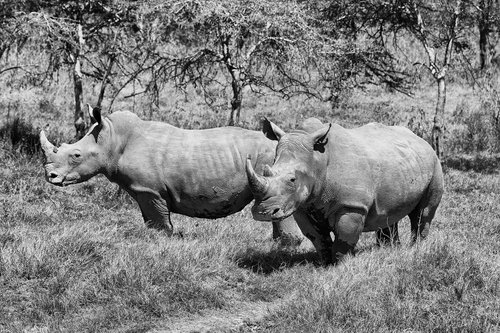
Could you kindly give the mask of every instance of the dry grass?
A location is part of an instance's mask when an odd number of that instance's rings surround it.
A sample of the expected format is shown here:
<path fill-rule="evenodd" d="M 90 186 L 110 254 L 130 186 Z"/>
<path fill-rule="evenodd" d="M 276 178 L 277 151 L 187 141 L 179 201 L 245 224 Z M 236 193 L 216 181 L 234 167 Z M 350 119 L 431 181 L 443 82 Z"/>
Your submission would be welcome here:
<path fill-rule="evenodd" d="M 500 200 L 500 186 L 495 159 L 473 159 L 472 164 L 450 162 L 446 177 L 446 192 L 428 240 L 415 247 L 376 248 L 372 233 L 363 235 L 357 255 L 334 267 L 317 267 L 316 255 L 308 242 L 299 247 L 282 247 L 271 240 L 271 226 L 253 220 L 247 210 L 229 217 L 213 221 L 174 216 L 175 235 L 171 237 L 145 227 L 135 203 L 101 176 L 74 187 L 56 188 L 44 182 L 39 157 L 28 158 L 4 139 L 0 146 L 0 332 L 128 332 L 163 331 L 173 327 L 182 330 L 210 328 L 215 332 L 223 330 L 283 332 L 462 331 L 479 332 L 500 330 L 500 218 L 497 207 Z M 304 117 L 313 116 L 351 126 L 375 120 L 413 126 L 424 131 L 430 120 L 432 96 L 426 89 L 414 100 L 376 90 L 357 95 L 335 109 L 311 100 L 282 101 L 272 98 L 247 98 L 242 120 L 247 127 L 257 128 L 259 116 L 267 115 L 285 128 L 293 127 Z M 55 93 L 16 95 L 23 118 L 39 127 L 61 118 L 66 125 L 48 130 L 55 142 L 70 138 L 72 130 L 70 103 L 62 98 L 63 89 Z M 214 116 L 195 98 L 188 100 L 175 96 L 164 102 L 168 113 L 153 112 L 151 116 L 187 127 L 204 127 L 221 123 L 221 114 Z M 467 112 L 475 111 L 481 100 L 462 91 L 456 94 L 456 105 L 465 105 L 463 100 L 468 99 Z M 408 244 L 409 224 L 407 220 L 401 224 L 403 243 Z M 224 318 L 235 326 L 223 325 Z M 23 98 L 29 98 L 31 102 L 23 105 Z"/>
<path fill-rule="evenodd" d="M 495 206 L 500 199 L 499 181 L 497 175 L 450 170 L 446 177 L 448 187 L 429 239 L 415 247 L 375 248 L 372 234 L 364 234 L 356 256 L 335 267 L 322 268 L 315 265 L 316 256 L 309 244 L 298 248 L 282 248 L 271 240 L 270 226 L 253 221 L 247 211 L 217 221 L 199 220 L 175 215 L 176 235 L 171 237 L 144 227 L 134 203 L 124 196 L 116 196 L 116 188 L 100 177 L 82 185 L 60 189 L 43 182 L 38 160 L 9 155 L 7 147 L 3 146 L 0 154 L 7 167 L 0 177 L 1 194 L 0 259 L 0 331 L 17 332 L 34 328 L 68 332 L 135 331 L 168 328 L 168 323 L 187 321 L 194 315 L 225 313 L 229 319 L 232 313 L 249 304 L 269 305 L 271 312 L 256 318 L 246 318 L 237 330 L 278 332 L 379 331 L 494 331 L 500 329 L 500 216 Z M 402 223 L 403 239 L 407 244 L 409 228 L 407 221 Z"/>

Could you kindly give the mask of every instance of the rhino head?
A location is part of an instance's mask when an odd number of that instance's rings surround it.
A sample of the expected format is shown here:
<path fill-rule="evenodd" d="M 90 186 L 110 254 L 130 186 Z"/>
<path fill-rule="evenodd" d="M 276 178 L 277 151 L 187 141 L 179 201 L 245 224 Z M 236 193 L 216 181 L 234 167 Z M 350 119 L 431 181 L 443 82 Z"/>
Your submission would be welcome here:
<path fill-rule="evenodd" d="M 311 132 L 305 131 L 294 131 L 287 134 L 276 125 L 264 118 L 263 131 L 267 138 L 278 141 L 275 161 L 272 167 L 265 165 L 263 175 L 258 175 L 254 170 L 249 156 L 246 160 L 246 171 L 250 188 L 255 198 L 255 203 L 251 210 L 255 220 L 266 221 L 281 220 L 291 215 L 303 204 L 307 201 L 325 174 L 326 170 L 325 146 L 331 125 L 322 125 L 317 129 Z"/>
<path fill-rule="evenodd" d="M 104 154 L 102 144 L 99 143 L 103 136 L 103 124 L 99 108 L 94 109 L 89 105 L 89 113 L 93 124 L 85 136 L 80 140 L 73 144 L 63 144 L 59 147 L 55 147 L 47 138 L 43 130 L 40 132 L 40 143 L 45 156 L 45 161 L 44 165 L 45 171 L 45 179 L 53 185 L 62 186 L 83 182 L 103 171 L 104 164 L 103 159 Z"/>

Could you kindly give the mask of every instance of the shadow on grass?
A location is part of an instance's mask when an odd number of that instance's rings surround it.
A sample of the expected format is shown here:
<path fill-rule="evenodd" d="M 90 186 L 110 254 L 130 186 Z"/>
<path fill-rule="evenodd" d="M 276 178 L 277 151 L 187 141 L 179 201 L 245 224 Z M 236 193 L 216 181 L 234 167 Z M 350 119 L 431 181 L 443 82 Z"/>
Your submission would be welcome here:
<path fill-rule="evenodd" d="M 251 270 L 255 273 L 266 275 L 270 274 L 276 271 L 280 271 L 294 266 L 312 264 L 317 267 L 324 266 L 320 261 L 317 252 L 313 249 L 309 250 L 306 252 L 294 252 L 294 250 L 286 247 L 283 247 L 266 252 L 253 249 L 248 249 L 247 251 L 236 256 L 235 260 L 239 267 Z M 358 247 L 354 251 L 354 256 L 367 252 L 379 249 L 381 246 L 374 243 Z M 382 247 L 390 247 L 397 250 L 405 245 L 400 244 L 388 245 L 382 245 Z M 349 260 L 346 256 L 345 260 Z"/>
<path fill-rule="evenodd" d="M 490 174 L 494 174 L 498 173 L 500 164 L 500 154 L 478 154 L 474 155 L 460 155 L 448 157 L 443 161 L 443 167 L 448 168 L 464 171 L 474 171 L 479 173 Z"/>
<path fill-rule="evenodd" d="M 253 249 L 249 249 L 245 252 L 239 254 L 234 258 L 239 267 L 251 270 L 255 273 L 266 275 L 270 274 L 276 271 L 278 271 L 298 265 L 304 265 L 312 263 L 315 265 L 320 265 L 318 256 L 315 250 L 312 249 L 307 252 L 295 252 L 287 247 L 275 249 L 269 251 L 262 251 Z"/>

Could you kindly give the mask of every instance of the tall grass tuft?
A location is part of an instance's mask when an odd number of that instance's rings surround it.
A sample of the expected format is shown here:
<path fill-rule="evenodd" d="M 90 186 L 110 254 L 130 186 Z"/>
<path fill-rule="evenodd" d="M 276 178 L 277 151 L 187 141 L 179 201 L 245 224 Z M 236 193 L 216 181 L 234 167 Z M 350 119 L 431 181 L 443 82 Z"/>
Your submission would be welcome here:
<path fill-rule="evenodd" d="M 490 331 L 500 323 L 492 318 L 500 311 L 499 264 L 491 266 L 486 262 L 477 259 L 473 253 L 468 253 L 454 246 L 447 237 L 440 235 L 415 247 L 395 252 L 384 250 L 365 253 L 326 272 L 302 281 L 295 294 L 286 305 L 267 319 L 274 324 L 270 331 L 287 332 L 297 332 L 303 330 L 314 332 L 424 331 L 448 331 L 452 328 L 459 331 Z"/>
<path fill-rule="evenodd" d="M 13 149 L 19 151 L 19 152 L 29 156 L 32 156 L 40 152 L 41 148 L 39 140 L 39 130 L 33 127 L 32 124 L 23 119 L 19 117 L 15 117 L 12 121 L 4 124 L 0 128 L 0 139 L 10 139 L 11 144 Z"/>
<path fill-rule="evenodd" d="M 448 155 L 464 154 L 493 153 L 500 153 L 500 93 L 494 89 L 483 93 L 481 100 L 474 105 L 469 102 L 464 100 L 457 104 L 456 108 L 452 114 L 447 129 L 448 134 L 446 140 L 448 144 Z"/>
<path fill-rule="evenodd" d="M 496 156 L 486 155 L 497 150 L 492 144 L 495 104 L 476 104 L 477 97 L 461 96 L 464 90 L 450 89 L 449 107 L 455 114 L 447 113 L 448 138 L 453 154 L 475 154 L 470 166 L 448 170 L 445 176 L 446 190 L 428 239 L 411 248 L 404 246 L 375 248 L 373 234 L 363 233 L 357 255 L 334 267 L 315 266 L 317 256 L 309 241 L 298 247 L 283 247 L 272 241 L 270 224 L 254 222 L 248 209 L 223 219 L 213 220 L 194 219 L 173 214 L 174 237 L 145 227 L 137 203 L 103 177 L 96 177 L 83 184 L 59 188 L 45 182 L 40 161 L 12 148 L 9 128 L 0 141 L 0 313 L 0 332 L 140 332 L 169 329 L 173 321 L 186 327 L 193 322 L 203 323 L 205 331 L 275 332 L 470 331 L 500 331 L 500 270 L 499 265 L 500 231 L 497 204 L 500 200 L 500 185 Z M 286 130 L 293 128 L 305 118 L 312 116 L 351 127 L 375 121 L 406 126 L 425 138 L 431 127 L 434 104 L 433 94 L 425 90 L 413 99 L 376 90 L 369 93 L 359 92 L 335 107 L 311 100 L 282 101 L 269 96 L 250 97 L 242 111 L 242 123 L 249 128 L 260 129 L 260 118 L 265 115 Z M 146 119 L 167 120 L 184 127 L 202 128 L 225 123 L 225 110 L 215 113 L 199 105 L 201 100 L 164 96 L 162 109 L 151 113 L 139 103 L 132 109 Z M 48 130 L 49 139 L 56 145 L 72 140 L 71 101 L 64 94 L 53 92 L 54 97 L 26 108 L 34 115 L 32 129 L 40 124 L 64 122 L 64 126 Z M 231 323 L 236 316 L 243 325 L 227 329 L 211 322 L 212 317 L 222 318 L 218 323 Z M 403 244 L 410 237 L 407 221 L 399 225 Z M 488 133 L 486 144 L 477 134 Z M 40 101 L 27 95 L 25 100 Z"/>

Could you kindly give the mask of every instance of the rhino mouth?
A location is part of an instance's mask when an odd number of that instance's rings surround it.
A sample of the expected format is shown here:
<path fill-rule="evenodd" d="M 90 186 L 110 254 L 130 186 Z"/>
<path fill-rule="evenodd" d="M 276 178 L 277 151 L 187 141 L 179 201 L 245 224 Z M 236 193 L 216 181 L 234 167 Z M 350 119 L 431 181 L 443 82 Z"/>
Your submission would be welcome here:
<path fill-rule="evenodd" d="M 292 215 L 296 211 L 290 207 L 278 207 L 278 206 L 270 208 L 263 209 L 255 205 L 252 209 L 252 214 L 254 219 L 258 221 L 265 221 L 278 222 L 283 220 Z"/>
<path fill-rule="evenodd" d="M 64 176 L 60 176 L 56 174 L 52 173 L 49 173 L 46 177 L 47 181 L 53 185 L 62 187 L 77 183 L 79 182 L 79 178 L 74 176 L 72 177 Z"/>
<path fill-rule="evenodd" d="M 74 179 L 76 180 L 64 180 L 61 184 L 60 186 L 64 186 L 62 187 L 78 183 L 78 180 Z"/>

